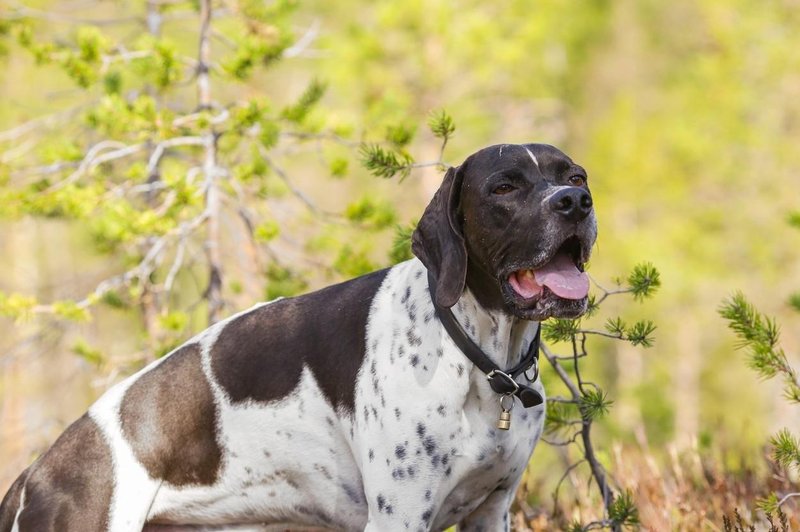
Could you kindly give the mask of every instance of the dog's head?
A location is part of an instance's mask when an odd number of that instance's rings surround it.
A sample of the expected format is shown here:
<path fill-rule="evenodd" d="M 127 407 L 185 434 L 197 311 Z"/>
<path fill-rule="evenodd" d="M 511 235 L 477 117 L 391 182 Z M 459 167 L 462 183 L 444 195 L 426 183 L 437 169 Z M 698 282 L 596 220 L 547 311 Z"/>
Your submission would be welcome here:
<path fill-rule="evenodd" d="M 412 251 L 436 277 L 435 298 L 439 305 L 449 307 L 455 304 L 467 285 L 483 307 L 507 312 L 524 319 L 540 321 L 550 317 L 574 318 L 586 312 L 589 280 L 583 270 L 597 235 L 597 226 L 585 170 L 556 148 L 542 144 L 490 146 L 469 156 L 461 166 L 449 169 L 441 186 L 424 212 L 412 237 Z"/>

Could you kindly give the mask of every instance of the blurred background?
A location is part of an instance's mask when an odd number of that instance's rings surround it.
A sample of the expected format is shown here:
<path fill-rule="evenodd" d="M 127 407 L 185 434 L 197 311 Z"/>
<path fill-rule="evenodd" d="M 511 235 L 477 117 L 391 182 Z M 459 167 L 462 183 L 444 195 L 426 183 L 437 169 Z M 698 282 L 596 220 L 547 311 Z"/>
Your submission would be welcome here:
<path fill-rule="evenodd" d="M 649 261 L 661 272 L 661 288 L 651 300 L 612 299 L 587 326 L 597 329 L 612 315 L 655 322 L 655 344 L 647 349 L 592 336 L 585 371 L 607 391 L 614 404 L 595 432 L 602 459 L 621 485 L 636 488 L 644 524 L 651 529 L 721 529 L 721 514 L 749 508 L 774 488 L 766 444 L 776 429 L 800 427 L 800 410 L 783 399 L 779 382 L 758 380 L 717 309 L 737 289 L 782 325 L 781 344 L 796 368 L 800 363 L 800 317 L 789 301 L 800 285 L 800 219 L 800 4 L 797 0 L 551 1 L 232 1 L 213 2 L 209 29 L 202 26 L 204 4 L 169 0 L 0 2 L 0 313 L 0 491 L 105 389 L 218 319 L 265 299 L 308 291 L 403 259 L 402 232 L 417 219 L 442 178 L 441 163 L 455 165 L 484 145 L 540 141 L 558 146 L 588 170 L 601 230 L 589 271 L 595 282 L 610 289 L 638 263 Z M 544 444 L 535 452 L 516 528 L 553 526 L 551 490 L 564 472 L 565 457 Z M 378 143 L 418 164 L 407 176 L 375 177 L 360 165 L 362 143 Z M 577 470 L 558 507 L 571 519 L 592 516 L 587 477 Z M 456 124 L 445 148 L 425 123 L 443 108 Z M 696 501 L 694 482 L 720 499 Z M 548 367 L 543 378 L 559 391 Z"/>

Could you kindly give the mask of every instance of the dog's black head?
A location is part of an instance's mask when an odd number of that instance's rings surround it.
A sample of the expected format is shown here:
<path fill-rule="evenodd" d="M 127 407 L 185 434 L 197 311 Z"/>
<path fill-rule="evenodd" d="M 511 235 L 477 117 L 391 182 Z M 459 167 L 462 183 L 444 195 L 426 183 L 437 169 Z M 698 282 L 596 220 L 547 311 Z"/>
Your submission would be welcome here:
<path fill-rule="evenodd" d="M 412 237 L 412 250 L 437 279 L 435 298 L 439 305 L 449 307 L 457 302 L 466 284 L 485 308 L 506 311 L 522 319 L 541 320 L 551 317 L 573 318 L 582 314 L 587 308 L 588 277 L 582 272 L 597 234 L 597 226 L 585 170 L 556 148 L 542 144 L 490 146 L 468 157 L 461 166 L 449 169 L 441 186 L 426 209 Z"/>

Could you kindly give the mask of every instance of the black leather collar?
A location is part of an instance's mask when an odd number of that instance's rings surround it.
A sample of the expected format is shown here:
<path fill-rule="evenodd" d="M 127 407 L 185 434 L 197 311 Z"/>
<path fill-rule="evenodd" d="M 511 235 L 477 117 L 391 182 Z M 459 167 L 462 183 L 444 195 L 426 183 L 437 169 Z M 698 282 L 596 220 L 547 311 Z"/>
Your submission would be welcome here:
<path fill-rule="evenodd" d="M 453 341 L 470 361 L 485 374 L 493 391 L 502 395 L 513 395 L 519 398 L 524 407 L 528 408 L 539 405 L 544 402 L 542 395 L 532 387 L 516 382 L 516 378 L 533 367 L 535 371 L 533 378 L 529 379 L 531 383 L 535 382 L 539 375 L 539 367 L 538 362 L 541 327 L 540 323 L 535 337 L 531 343 L 527 353 L 521 362 L 510 369 L 505 371 L 495 364 L 465 332 L 449 308 L 442 307 L 437 304 L 435 298 L 435 280 L 432 274 L 428 272 L 429 290 L 437 316 Z"/>

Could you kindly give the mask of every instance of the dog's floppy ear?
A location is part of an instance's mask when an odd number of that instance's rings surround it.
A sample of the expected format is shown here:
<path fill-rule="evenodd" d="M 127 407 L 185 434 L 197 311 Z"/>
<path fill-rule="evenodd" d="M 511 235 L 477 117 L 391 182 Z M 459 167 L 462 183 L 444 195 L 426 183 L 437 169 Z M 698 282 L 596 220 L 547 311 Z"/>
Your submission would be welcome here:
<path fill-rule="evenodd" d="M 467 251 L 458 214 L 460 195 L 463 178 L 461 167 L 451 168 L 447 172 L 442 183 L 424 212 L 412 236 L 412 251 L 436 278 L 435 297 L 436 303 L 443 307 L 451 307 L 458 301 L 465 287 L 467 264 Z"/>

